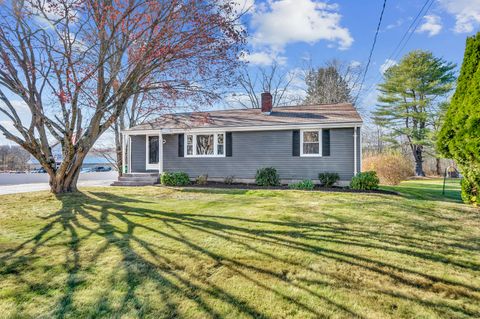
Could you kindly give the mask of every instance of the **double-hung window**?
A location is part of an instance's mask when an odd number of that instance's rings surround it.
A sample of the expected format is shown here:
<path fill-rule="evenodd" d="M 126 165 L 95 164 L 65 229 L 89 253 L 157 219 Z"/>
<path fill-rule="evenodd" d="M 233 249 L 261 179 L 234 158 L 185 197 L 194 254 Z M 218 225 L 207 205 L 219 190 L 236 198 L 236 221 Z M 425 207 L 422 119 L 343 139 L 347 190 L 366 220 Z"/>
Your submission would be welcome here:
<path fill-rule="evenodd" d="M 221 157 L 225 156 L 225 133 L 198 133 L 196 134 L 185 134 L 185 153 L 187 157 Z"/>
<path fill-rule="evenodd" d="M 321 156 L 322 152 L 322 143 L 321 139 L 322 137 L 322 130 L 303 130 L 300 135 L 301 139 L 300 143 L 301 153 L 300 151 L 301 156 Z"/>

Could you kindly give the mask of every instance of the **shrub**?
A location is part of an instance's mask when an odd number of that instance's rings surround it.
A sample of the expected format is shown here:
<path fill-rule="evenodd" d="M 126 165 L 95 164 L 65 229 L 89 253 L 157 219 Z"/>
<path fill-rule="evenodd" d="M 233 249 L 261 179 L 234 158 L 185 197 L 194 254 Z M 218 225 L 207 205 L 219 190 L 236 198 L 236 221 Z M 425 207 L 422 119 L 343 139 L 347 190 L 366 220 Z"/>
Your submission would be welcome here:
<path fill-rule="evenodd" d="M 355 176 L 352 179 L 350 186 L 352 189 L 363 190 L 369 190 L 376 189 L 378 188 L 379 180 L 375 171 L 367 171 L 369 172 L 365 172 L 359 173 Z"/>
<path fill-rule="evenodd" d="M 299 182 L 291 184 L 289 186 L 290 189 L 305 190 L 313 190 L 315 186 L 312 180 L 306 179 Z"/>
<path fill-rule="evenodd" d="M 462 170 L 463 174 L 463 178 L 461 182 L 461 195 L 464 202 L 468 204 L 472 204 L 475 206 L 480 206 L 480 167 L 471 166 L 468 168 Z"/>
<path fill-rule="evenodd" d="M 203 174 L 205 175 L 201 175 L 196 178 L 196 184 L 201 185 L 206 185 L 208 181 L 208 174 Z"/>
<path fill-rule="evenodd" d="M 229 185 L 234 183 L 235 179 L 235 177 L 233 176 L 227 176 L 226 178 L 225 176 L 224 183 Z"/>
<path fill-rule="evenodd" d="M 161 176 L 161 183 L 166 186 L 184 186 L 189 184 L 190 180 L 188 174 L 184 172 L 163 172 Z"/>
<path fill-rule="evenodd" d="M 412 161 L 399 153 L 388 153 L 368 157 L 363 159 L 362 170 L 367 171 L 374 171 L 376 172 L 381 183 L 389 185 L 396 185 L 414 174 Z"/>
<path fill-rule="evenodd" d="M 280 184 L 279 176 L 276 169 L 272 167 L 268 167 L 266 168 L 262 168 L 257 170 L 255 178 L 256 182 L 257 185 L 262 186 L 276 186 Z"/>
<path fill-rule="evenodd" d="M 340 178 L 339 174 L 338 173 L 330 172 L 319 173 L 318 177 L 323 187 L 332 187 Z"/>

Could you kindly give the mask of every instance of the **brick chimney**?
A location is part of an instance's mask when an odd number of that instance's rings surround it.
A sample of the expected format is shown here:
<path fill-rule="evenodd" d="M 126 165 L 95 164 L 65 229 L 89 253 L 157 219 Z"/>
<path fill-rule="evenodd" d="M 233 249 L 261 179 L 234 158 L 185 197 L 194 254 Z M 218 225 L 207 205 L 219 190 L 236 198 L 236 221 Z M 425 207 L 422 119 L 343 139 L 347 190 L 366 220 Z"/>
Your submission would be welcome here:
<path fill-rule="evenodd" d="M 263 92 L 262 94 L 261 92 L 261 112 L 266 115 L 269 115 L 272 111 L 272 97 L 271 93 L 267 92 Z"/>

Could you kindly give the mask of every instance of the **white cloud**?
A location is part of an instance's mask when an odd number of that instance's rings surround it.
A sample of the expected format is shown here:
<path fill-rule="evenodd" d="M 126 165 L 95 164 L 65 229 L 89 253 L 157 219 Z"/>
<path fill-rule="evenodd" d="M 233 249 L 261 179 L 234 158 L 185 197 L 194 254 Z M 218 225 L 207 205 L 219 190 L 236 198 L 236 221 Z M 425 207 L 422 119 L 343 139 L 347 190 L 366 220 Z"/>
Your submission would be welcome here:
<path fill-rule="evenodd" d="M 286 62 L 287 58 L 276 53 L 272 52 L 262 51 L 257 51 L 259 52 L 249 53 L 244 53 L 243 57 L 241 59 L 245 61 L 250 63 L 252 65 L 267 66 L 273 64 L 274 61 L 283 66 Z"/>
<path fill-rule="evenodd" d="M 397 28 L 403 25 L 404 20 L 401 18 L 399 19 L 397 19 L 394 23 L 387 25 L 386 29 L 388 30 L 392 29 Z"/>
<path fill-rule="evenodd" d="M 480 0 L 439 0 L 442 7 L 446 12 L 455 16 L 456 22 L 454 29 L 455 32 L 460 33 L 469 33 L 474 31 L 476 27 L 480 24 Z"/>
<path fill-rule="evenodd" d="M 252 13 L 255 9 L 255 5 L 254 0 L 234 0 L 233 2 L 235 6 L 235 10 L 236 9 L 240 12 L 247 12 Z"/>
<path fill-rule="evenodd" d="M 340 25 L 341 16 L 338 12 L 338 5 L 314 0 L 271 0 L 266 3 L 257 6 L 252 14 L 253 40 L 253 45 L 264 45 L 269 46 L 275 50 L 279 51 L 283 50 L 285 46 L 291 43 L 300 42 L 315 43 L 321 40 L 329 41 L 334 43 L 342 50 L 347 49 L 352 45 L 353 39 L 348 29 Z"/>
<path fill-rule="evenodd" d="M 359 61 L 353 60 L 350 62 L 350 67 L 353 68 L 358 68 L 363 64 Z"/>
<path fill-rule="evenodd" d="M 439 34 L 442 28 L 441 18 L 439 16 L 435 15 L 428 15 L 424 16 L 424 21 L 423 23 L 417 31 L 419 33 L 428 33 L 428 36 L 433 36 Z"/>
<path fill-rule="evenodd" d="M 381 65 L 379 69 L 382 74 L 384 74 L 388 68 L 393 67 L 391 66 L 397 65 L 397 61 L 390 59 L 386 59 L 384 63 Z"/>

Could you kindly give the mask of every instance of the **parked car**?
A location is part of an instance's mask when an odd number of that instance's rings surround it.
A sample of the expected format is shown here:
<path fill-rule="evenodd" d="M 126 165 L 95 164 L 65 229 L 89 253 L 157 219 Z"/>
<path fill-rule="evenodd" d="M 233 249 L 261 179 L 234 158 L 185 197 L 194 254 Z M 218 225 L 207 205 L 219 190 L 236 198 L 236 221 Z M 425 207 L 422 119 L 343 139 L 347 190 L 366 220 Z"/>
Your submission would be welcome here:
<path fill-rule="evenodd" d="M 91 167 L 90 172 L 108 172 L 112 170 L 113 169 L 109 166 L 97 166 L 92 168 Z"/>
<path fill-rule="evenodd" d="M 40 168 L 34 169 L 29 172 L 31 173 L 47 173 L 45 169 L 42 167 Z"/>

